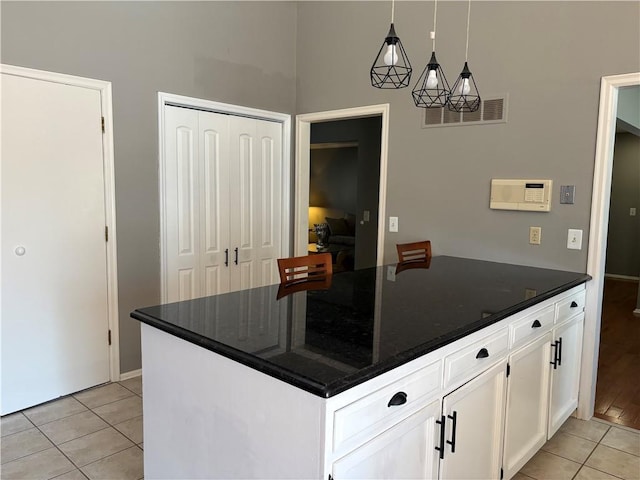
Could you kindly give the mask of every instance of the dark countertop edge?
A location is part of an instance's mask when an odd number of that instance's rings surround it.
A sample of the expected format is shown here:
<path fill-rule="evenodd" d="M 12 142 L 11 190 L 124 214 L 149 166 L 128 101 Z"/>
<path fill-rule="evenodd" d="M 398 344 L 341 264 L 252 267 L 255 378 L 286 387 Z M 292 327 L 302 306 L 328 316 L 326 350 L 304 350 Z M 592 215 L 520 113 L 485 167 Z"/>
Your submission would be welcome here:
<path fill-rule="evenodd" d="M 268 361 L 220 343 L 190 331 L 165 322 L 136 310 L 130 313 L 131 317 L 144 323 L 196 345 L 211 351 L 290 384 L 310 393 L 323 398 L 329 398 L 411 361 L 456 341 L 502 320 L 507 317 L 531 307 L 592 279 L 587 273 L 582 276 L 571 282 L 564 284 L 537 296 L 519 303 L 469 325 L 452 333 L 445 338 L 441 337 L 401 353 L 379 365 L 369 366 L 339 381 L 326 385 L 319 383 L 314 380 L 291 371 L 283 367 L 273 365 Z"/>

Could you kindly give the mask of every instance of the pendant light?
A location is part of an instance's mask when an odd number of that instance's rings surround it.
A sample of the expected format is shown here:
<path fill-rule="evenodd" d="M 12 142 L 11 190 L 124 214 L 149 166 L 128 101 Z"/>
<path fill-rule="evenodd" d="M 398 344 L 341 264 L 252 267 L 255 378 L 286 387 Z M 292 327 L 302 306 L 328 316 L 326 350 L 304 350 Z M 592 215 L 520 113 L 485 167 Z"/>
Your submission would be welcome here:
<path fill-rule="evenodd" d="M 430 36 L 432 40 L 432 53 L 429 62 L 420 76 L 412 92 L 415 105 L 422 108 L 441 108 L 448 104 L 450 92 L 450 88 L 443 71 L 436 58 L 435 51 L 435 43 L 437 11 L 437 0 L 435 0 L 434 7 L 434 26 Z"/>
<path fill-rule="evenodd" d="M 449 110 L 460 112 L 474 112 L 478 110 L 480 106 L 481 100 L 473 75 L 468 67 L 468 56 L 469 34 L 471 0 L 468 1 L 468 6 L 465 62 L 463 68 L 452 89 L 448 105 Z"/>
<path fill-rule="evenodd" d="M 389 31 L 375 59 L 370 71 L 371 85 L 377 88 L 386 89 L 399 89 L 409 86 L 412 68 L 401 41 L 395 32 L 394 23 L 394 7 L 395 0 L 392 0 L 391 23 Z"/>

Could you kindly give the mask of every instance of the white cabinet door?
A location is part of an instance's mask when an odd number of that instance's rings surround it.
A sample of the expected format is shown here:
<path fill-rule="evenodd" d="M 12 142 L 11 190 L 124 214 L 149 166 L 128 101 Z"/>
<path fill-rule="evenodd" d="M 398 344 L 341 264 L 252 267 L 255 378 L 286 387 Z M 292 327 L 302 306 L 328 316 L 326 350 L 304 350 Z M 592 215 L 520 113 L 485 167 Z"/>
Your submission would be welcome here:
<path fill-rule="evenodd" d="M 509 479 L 518 472 L 523 465 L 532 457 L 547 440 L 547 426 L 549 395 L 550 366 L 549 362 L 552 333 L 548 333 L 511 354 L 509 361 L 510 374 L 508 378 L 503 467 L 505 479 Z"/>
<path fill-rule="evenodd" d="M 417 479 L 436 479 L 438 475 L 438 457 L 435 449 L 439 430 L 436 423 L 440 416 L 440 400 L 437 400 L 412 415 L 344 457 L 333 463 L 332 476 L 333 480 L 358 479 L 382 479 L 386 480 Z"/>
<path fill-rule="evenodd" d="M 506 382 L 506 370 L 507 360 L 505 359 L 445 397 L 443 401 L 443 412 L 446 428 L 444 457 L 441 461 L 440 479 L 491 479 L 499 478 L 501 469 Z"/>
<path fill-rule="evenodd" d="M 580 313 L 566 322 L 554 328 L 554 346 L 551 353 L 552 361 L 555 363 L 552 368 L 548 438 L 551 438 L 560 427 L 577 407 L 583 335 L 584 313 Z"/>

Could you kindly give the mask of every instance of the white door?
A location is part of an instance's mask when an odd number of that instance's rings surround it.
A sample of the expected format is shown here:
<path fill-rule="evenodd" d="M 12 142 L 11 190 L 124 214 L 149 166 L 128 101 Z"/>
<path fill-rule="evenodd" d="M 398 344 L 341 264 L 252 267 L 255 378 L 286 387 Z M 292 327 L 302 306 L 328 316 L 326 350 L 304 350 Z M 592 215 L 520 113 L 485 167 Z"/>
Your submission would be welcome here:
<path fill-rule="evenodd" d="M 549 366 L 549 355 L 551 339 L 551 332 L 548 333 L 513 353 L 509 358 L 510 372 L 508 379 L 503 468 L 504 468 L 504 478 L 508 479 L 515 475 L 526 462 L 543 446 L 547 439 L 547 422 L 548 416 L 550 371 Z"/>
<path fill-rule="evenodd" d="M 549 440 L 577 407 L 581 361 L 584 318 L 583 312 L 554 329 L 554 340 L 557 346 L 551 356 L 556 358 L 556 368 L 551 367 L 551 373 L 552 377 L 551 384 L 549 420 L 548 436 Z"/>
<path fill-rule="evenodd" d="M 2 415 L 50 400 L 109 380 L 106 243 L 105 238 L 105 208 L 100 91 L 48 81 L 2 74 L 2 124 L 1 128 L 2 146 L 2 332 Z"/>
<path fill-rule="evenodd" d="M 404 480 L 411 479 L 438 479 L 438 455 L 435 449 L 438 434 L 435 421 L 440 417 L 440 399 L 430 404 L 349 454 L 335 462 L 332 469 L 332 477 L 337 480 L 356 479 Z"/>
<path fill-rule="evenodd" d="M 496 365 L 450 394 L 443 399 L 443 413 L 446 417 L 446 437 L 444 458 L 441 462 L 440 479 L 498 479 L 500 475 L 504 419 L 504 408 L 506 381 L 506 359 Z"/>
<path fill-rule="evenodd" d="M 166 154 L 163 189 L 165 254 L 167 301 L 179 301 L 276 283 L 278 278 L 276 260 L 282 252 L 282 124 L 275 122 L 172 106 L 165 106 L 165 148 Z"/>

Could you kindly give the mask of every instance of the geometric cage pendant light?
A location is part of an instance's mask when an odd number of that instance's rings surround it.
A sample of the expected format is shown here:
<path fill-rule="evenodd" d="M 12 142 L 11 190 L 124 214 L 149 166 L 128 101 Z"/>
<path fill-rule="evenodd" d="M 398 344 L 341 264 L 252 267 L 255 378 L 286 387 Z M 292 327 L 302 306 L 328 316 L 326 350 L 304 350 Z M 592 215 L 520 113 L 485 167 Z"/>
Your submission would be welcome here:
<path fill-rule="evenodd" d="M 395 0 L 392 0 L 391 25 L 388 33 L 375 59 L 370 71 L 370 77 L 372 86 L 383 89 L 400 89 L 408 86 L 411 78 L 412 68 L 401 41 L 395 32 L 394 23 L 394 6 Z"/>
<path fill-rule="evenodd" d="M 471 0 L 469 0 L 468 6 L 467 27 L 466 49 L 464 66 L 451 91 L 448 104 L 449 110 L 460 112 L 474 112 L 478 110 L 480 106 L 481 100 L 474 77 L 468 67 L 469 26 L 470 16 Z"/>
<path fill-rule="evenodd" d="M 435 0 L 434 7 L 434 26 L 430 36 L 432 40 L 432 53 L 430 59 L 415 85 L 412 95 L 415 105 L 422 108 L 442 108 L 448 104 L 451 91 L 443 71 L 436 58 L 435 51 L 436 20 L 437 14 L 437 0 Z"/>

